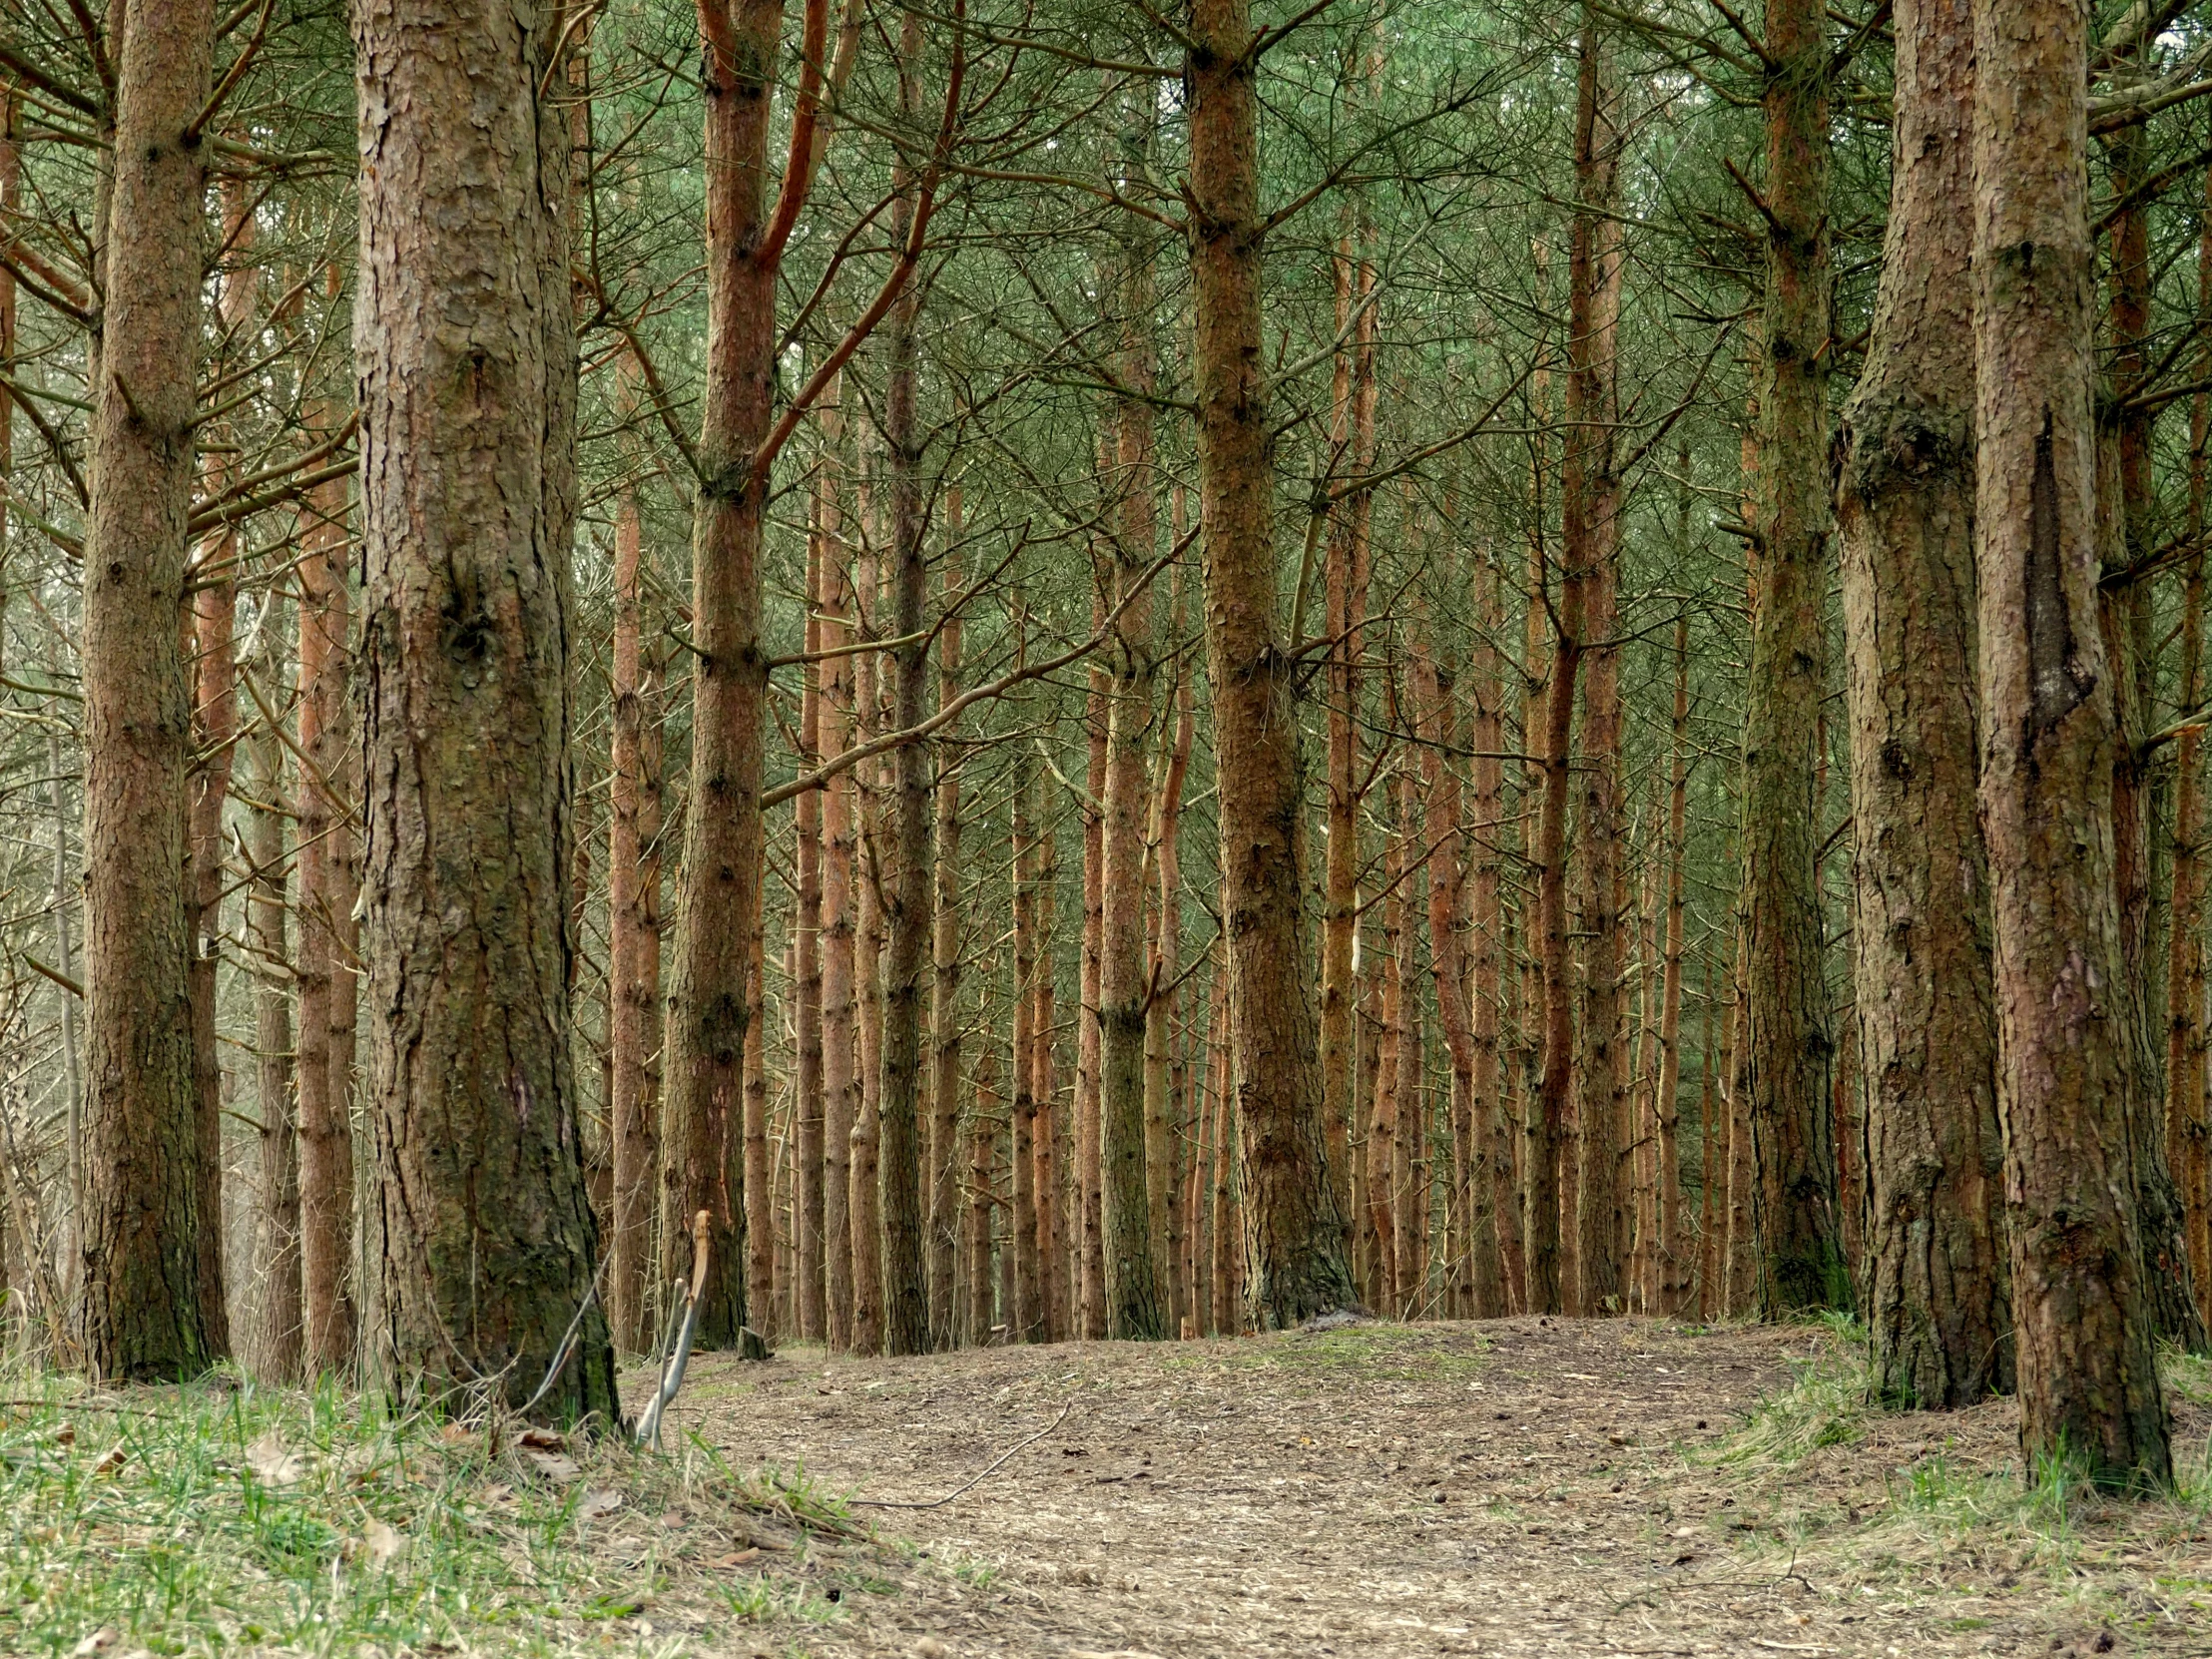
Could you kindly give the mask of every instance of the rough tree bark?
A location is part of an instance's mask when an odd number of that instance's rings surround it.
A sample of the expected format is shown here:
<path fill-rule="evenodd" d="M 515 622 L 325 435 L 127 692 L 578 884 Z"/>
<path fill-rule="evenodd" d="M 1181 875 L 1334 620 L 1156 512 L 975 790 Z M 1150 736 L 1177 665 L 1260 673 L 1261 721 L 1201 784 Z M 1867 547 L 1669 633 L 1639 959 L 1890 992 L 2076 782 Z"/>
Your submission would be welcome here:
<path fill-rule="evenodd" d="M 1582 892 L 1581 1055 L 1574 1117 L 1580 1131 L 1579 1206 L 1578 1227 L 1579 1309 L 1587 1315 L 1625 1312 L 1621 1249 L 1628 1232 L 1621 1171 L 1629 1145 L 1630 1045 L 1624 1019 L 1622 925 L 1618 902 L 1622 862 L 1621 706 L 1616 648 L 1622 504 L 1614 430 L 1619 418 L 1617 344 L 1623 270 L 1619 215 L 1620 93 L 1596 13 L 1586 11 L 1578 83 L 1576 142 L 1577 208 L 1572 229 L 1566 436 L 1562 480 L 1562 556 L 1565 584 L 1583 587 L 1579 643 L 1588 656 L 1582 690 L 1584 722 L 1579 843 Z"/>
<path fill-rule="evenodd" d="M 751 936 L 760 912 L 762 720 L 768 673 L 761 648 L 762 550 L 775 400 L 778 278 L 784 248 L 811 179 L 810 152 L 827 38 L 828 0 L 806 0 L 801 48 L 803 72 L 782 191 L 771 208 L 769 155 L 776 69 L 781 57 L 783 0 L 699 0 L 705 104 L 707 342 L 693 556 L 691 806 L 686 813 L 680 925 L 664 1038 L 667 1057 L 660 1201 L 661 1275 L 664 1282 L 687 1274 L 692 1216 L 710 1214 L 710 1266 L 698 1332 L 703 1346 L 735 1345 L 746 1322 L 743 1170 L 740 1158 L 743 1055 L 750 1018 L 745 983 Z"/>
<path fill-rule="evenodd" d="M 1118 376 L 1125 393 L 1115 408 L 1116 442 L 1111 492 L 1116 504 L 1108 601 L 1119 608 L 1109 642 L 1101 819 L 1098 1012 L 1102 1247 L 1107 1337 L 1156 1341 L 1170 1335 L 1170 1299 L 1164 1245 L 1168 1151 L 1164 1133 L 1155 1133 L 1146 1113 L 1145 1056 L 1147 1013 L 1153 991 L 1146 947 L 1146 755 L 1155 722 L 1156 648 L 1152 591 L 1144 582 L 1157 539 L 1153 439 L 1152 249 L 1135 215 L 1125 215 L 1115 299 L 1120 329 Z M 1124 134 L 1127 172 L 1141 174 L 1149 148 L 1150 120 Z"/>
<path fill-rule="evenodd" d="M 257 1376 L 283 1383 L 297 1378 L 301 1348 L 301 1291 L 297 1146 L 293 1096 L 294 1054 L 288 973 L 283 744 L 276 733 L 264 729 L 250 744 L 252 812 L 248 848 L 254 869 L 248 933 L 256 957 L 256 1079 L 259 1116 L 257 1235 L 254 1266 L 263 1283 L 256 1360 Z M 281 663 L 272 616 L 265 613 L 259 624 L 263 647 L 259 669 L 266 675 Z"/>
<path fill-rule="evenodd" d="M 316 487 L 301 510 L 299 532 L 298 747 L 309 773 L 300 791 L 296 885 L 302 917 L 297 948 L 297 1121 L 303 1309 L 302 1371 L 310 1377 L 340 1369 L 352 1360 L 356 1341 L 353 1270 L 354 1150 L 350 1108 L 358 1000 L 355 968 L 357 843 L 351 816 L 357 778 L 350 711 L 350 603 L 346 567 L 349 522 L 348 481 L 337 478 Z M 323 397 L 310 406 L 309 430 L 327 433 L 338 422 L 333 400 Z M 326 276 L 334 294 L 335 268 Z"/>
<path fill-rule="evenodd" d="M 1864 1138 L 1869 1201 L 1864 1309 L 1873 1337 L 1872 1391 L 1889 1404 L 1953 1409 L 2010 1386 L 2012 1366 L 2001 1219 L 2001 1144 L 1996 1115 L 1996 1021 L 1991 974 L 1987 872 L 1975 803 L 1976 739 L 1973 703 L 1957 694 L 1974 677 L 1973 464 L 1974 351 L 1971 294 L 1973 43 L 1969 0 L 1904 0 L 1897 10 L 1895 176 L 1881 288 L 1866 372 L 1845 412 L 1845 462 L 1839 506 L 1852 746 L 1854 984 L 1867 1093 Z"/>
<path fill-rule="evenodd" d="M 929 1347 L 929 1309 L 925 1270 L 921 1116 L 923 980 L 932 933 L 932 807 L 928 778 L 935 752 L 931 745 L 907 742 L 892 753 L 891 879 L 883 883 L 885 950 L 883 1032 L 878 1085 L 882 1347 L 890 1356 L 919 1354 Z M 928 641 L 923 631 L 927 586 L 920 470 L 923 440 L 915 406 L 921 286 L 909 281 L 899 294 L 888 319 L 883 437 L 888 459 L 893 639 L 891 717 L 893 730 L 909 730 L 922 722 L 929 687 Z M 919 16 L 903 12 L 897 68 L 901 117 L 910 128 L 917 114 L 921 30 Z M 893 233 L 902 246 L 911 232 L 919 185 L 911 157 L 902 146 L 894 171 Z"/>
<path fill-rule="evenodd" d="M 121 27 L 114 100 L 115 142 L 102 303 L 94 349 L 82 654 L 86 717 L 85 839 L 87 1054 L 81 1329 L 87 1365 L 97 1378 L 118 1381 L 193 1378 L 225 1352 L 220 1273 L 210 1280 L 208 1239 L 218 1227 L 205 1176 L 210 1155 L 195 1077 L 189 980 L 186 779 L 192 714 L 179 642 L 192 492 L 207 150 L 196 128 L 210 94 L 213 23 L 209 0 L 142 0 Z"/>
<path fill-rule="evenodd" d="M 2023 1454 L 2033 1470 L 2053 1459 L 2078 1460 L 2101 1486 L 2164 1486 L 2171 1478 L 2168 1418 L 2158 1380 L 2136 1223 L 2124 1032 L 2113 1015 L 2123 1003 L 2111 797 L 2116 704 L 2097 616 L 2096 433 L 2090 404 L 2092 252 L 2087 223 L 2086 10 L 2074 0 L 1972 0 L 1974 59 L 1972 297 L 1976 360 L 1978 693 L 1985 714 L 1980 799 L 1991 880 L 1999 1075 Z"/>
<path fill-rule="evenodd" d="M 639 504 L 635 482 L 627 482 L 616 501 L 608 905 L 609 938 L 612 1178 L 612 1259 L 606 1293 L 614 1341 L 629 1353 L 650 1352 L 657 1337 L 650 1291 L 660 1155 L 662 859 L 659 841 L 662 829 L 658 662 L 645 648 L 642 623 L 643 561 Z"/>
<path fill-rule="evenodd" d="M 1196 0 L 1187 70 L 1190 145 L 1189 185 L 1202 516 L 1207 536 L 1207 631 L 1220 787 L 1221 902 L 1228 947 L 1234 1081 L 1240 1129 L 1250 1306 L 1259 1323 L 1287 1327 L 1356 1302 L 1325 1142 L 1317 1024 L 1304 926 L 1302 774 L 1293 708 L 1295 664 L 1277 639 L 1272 443 L 1265 382 L 1261 285 L 1265 231 L 1259 204 L 1260 164 L 1256 78 L 1259 50 L 1249 0 Z"/>
<path fill-rule="evenodd" d="M 442 1391 L 483 1384 L 547 1417 L 620 1416 L 608 1329 L 594 1303 L 595 1228 L 584 1185 L 579 1100 L 570 1058 L 568 871 L 573 779 L 569 742 L 568 670 L 575 366 L 566 216 L 570 138 L 559 106 L 543 96 L 559 23 L 547 14 L 444 0 L 363 0 L 354 13 L 362 162 L 359 307 L 367 839 L 365 935 L 381 1214 L 379 1353 L 394 1387 Z M 580 1349 L 549 1386 L 538 1386 L 580 1307 Z"/>
<path fill-rule="evenodd" d="M 1756 1216 L 1760 1307 L 1771 1315 L 1848 1301 L 1836 1227 L 1831 1065 L 1819 876 L 1818 733 L 1828 663 L 1824 619 L 1831 521 L 1827 380 L 1832 361 L 1827 13 L 1821 0 L 1770 0 L 1766 14 L 1766 172 L 1761 199 L 1768 228 L 1757 380 L 1759 412 L 1751 655 L 1747 685 L 1743 809 L 1747 945 L 1741 957 L 1745 1018 L 1741 1058 L 1759 1177 Z"/>
<path fill-rule="evenodd" d="M 954 1248 L 963 1211 L 958 1189 L 959 1082 L 962 1044 L 959 1003 L 962 961 L 960 775 L 952 728 L 940 735 L 936 792 L 930 1025 L 931 1107 L 934 1120 L 929 1265 L 930 1320 L 935 1347 L 953 1348 L 958 1334 L 953 1321 Z M 942 581 L 945 609 L 938 640 L 938 706 L 948 708 L 959 695 L 963 627 L 957 611 L 962 527 L 962 488 L 956 481 L 947 489 Z"/>

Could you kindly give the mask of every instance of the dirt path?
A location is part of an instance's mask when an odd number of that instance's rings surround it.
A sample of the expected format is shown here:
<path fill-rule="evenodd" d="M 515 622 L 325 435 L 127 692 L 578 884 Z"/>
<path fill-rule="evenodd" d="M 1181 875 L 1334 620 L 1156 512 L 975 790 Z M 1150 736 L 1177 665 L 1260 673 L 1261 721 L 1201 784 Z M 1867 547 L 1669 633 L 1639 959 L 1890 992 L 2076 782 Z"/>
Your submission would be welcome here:
<path fill-rule="evenodd" d="M 682 1554 L 719 1550 L 733 1579 L 768 1568 L 756 1622 L 701 1623 L 663 1602 L 660 1629 L 713 1654 L 1150 1655 L 1724 1654 L 2212 1653 L 2212 1556 L 2204 1501 L 2036 1517 L 1992 1471 L 2010 1450 L 2009 1405 L 1943 1418 L 1870 1419 L 1799 1377 L 1832 1340 L 1812 1329 L 1693 1332 L 1652 1322 L 1528 1320 L 1452 1326 L 1368 1326 L 1242 1341 L 975 1351 L 899 1362 L 836 1360 L 795 1349 L 765 1367 L 701 1361 L 679 1415 L 738 1466 L 798 1465 L 827 1489 L 877 1499 L 934 1499 L 1057 1421 L 972 1490 L 935 1509 L 862 1508 L 892 1546 L 748 1556 L 741 1540 L 701 1540 Z M 2201 1489 L 2209 1412 L 2185 1405 L 2179 1427 Z"/>

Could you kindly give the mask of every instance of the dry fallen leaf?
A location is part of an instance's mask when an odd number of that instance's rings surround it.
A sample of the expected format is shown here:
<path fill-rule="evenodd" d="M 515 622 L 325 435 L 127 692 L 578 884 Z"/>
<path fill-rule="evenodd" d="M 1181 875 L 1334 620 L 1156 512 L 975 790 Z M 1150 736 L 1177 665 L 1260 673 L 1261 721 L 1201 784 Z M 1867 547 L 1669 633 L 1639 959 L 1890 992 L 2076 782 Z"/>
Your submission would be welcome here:
<path fill-rule="evenodd" d="M 587 1487 L 578 1506 L 578 1517 L 587 1519 L 610 1513 L 621 1506 L 623 1500 L 620 1492 L 607 1488 Z"/>
<path fill-rule="evenodd" d="M 247 1449 L 247 1462 L 266 1485 L 280 1486 L 296 1483 L 305 1473 L 308 1465 L 304 1456 L 287 1448 L 278 1434 L 272 1432 L 261 1437 Z"/>
<path fill-rule="evenodd" d="M 717 1568 L 731 1568 L 750 1563 L 760 1558 L 762 1552 L 757 1546 L 726 1555 L 718 1559 L 714 1564 Z"/>
<path fill-rule="evenodd" d="M 81 1640 L 72 1650 L 72 1659 L 87 1659 L 114 1646 L 119 1639 L 119 1634 L 113 1627 L 102 1627 Z"/>
<path fill-rule="evenodd" d="M 913 1659 L 951 1659 L 952 1650 L 947 1644 L 933 1637 L 924 1636 L 917 1639 L 911 1650 Z"/>
<path fill-rule="evenodd" d="M 54 1433 L 54 1442 L 61 1446 L 72 1446 L 77 1438 L 74 1424 L 66 1421 L 58 1425 Z"/>
<path fill-rule="evenodd" d="M 92 1471 L 96 1475 L 111 1474 L 120 1469 L 127 1460 L 128 1452 L 120 1445 L 113 1448 L 99 1459 L 95 1464 Z"/>
<path fill-rule="evenodd" d="M 556 1483 L 565 1484 L 577 1479 L 582 1473 L 581 1466 L 563 1453 L 546 1451 L 525 1446 L 521 1454 L 529 1467 L 543 1477 Z"/>
<path fill-rule="evenodd" d="M 370 1565 L 381 1568 L 386 1567 L 403 1553 L 406 1547 L 404 1538 L 396 1529 L 378 1519 L 370 1518 L 363 1529 L 360 1552 Z"/>
<path fill-rule="evenodd" d="M 566 1446 L 565 1438 L 559 1432 L 542 1427 L 532 1426 L 524 1429 L 519 1436 L 519 1445 L 550 1451 L 563 1451 Z"/>

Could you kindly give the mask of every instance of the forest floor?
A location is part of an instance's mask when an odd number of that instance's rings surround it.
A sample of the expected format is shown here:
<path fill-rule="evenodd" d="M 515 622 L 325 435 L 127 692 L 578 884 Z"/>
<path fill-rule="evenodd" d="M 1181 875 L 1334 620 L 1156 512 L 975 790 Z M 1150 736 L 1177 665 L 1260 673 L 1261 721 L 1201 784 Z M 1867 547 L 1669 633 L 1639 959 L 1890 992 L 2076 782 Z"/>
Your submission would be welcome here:
<path fill-rule="evenodd" d="M 1864 1406 L 1862 1351 L 1840 1327 L 1697 1328 L 1652 1321 L 1518 1320 L 1477 1324 L 1367 1324 L 1241 1340 L 993 1349 L 898 1361 L 840 1359 L 795 1347 L 764 1365 L 700 1356 L 670 1420 L 666 1454 L 405 1414 L 339 1392 L 273 1389 L 222 1375 L 190 1387 L 94 1393 L 64 1375 L 13 1370 L 0 1393 L 0 1654 L 73 1659 L 622 1655 L 632 1659 L 1394 1659 L 1443 1654 L 1692 1655 L 2212 1654 L 2212 1364 L 2170 1360 L 2180 1492 L 2146 1504 L 2020 1485 L 2010 1402 L 1947 1415 L 1878 1415 Z"/>
<path fill-rule="evenodd" d="M 1518 1654 L 2212 1654 L 2212 1371 L 2192 1362 L 2172 1368 L 2182 1496 L 2144 1505 L 2021 1491 L 2011 1402 L 1948 1415 L 1882 1416 L 1864 1409 L 1855 1346 L 1826 1326 L 1702 1329 L 1657 1322 L 1520 1319 L 1471 1325 L 1386 1325 L 1153 1347 L 1120 1344 L 983 1350 L 898 1362 L 833 1359 L 796 1348 L 763 1367 L 704 1361 L 684 1394 L 684 1424 L 739 1465 L 799 1466 L 818 1490 L 913 1503 L 951 1492 L 1018 1445 L 1002 1467 L 934 1509 L 855 1508 L 885 1539 L 737 1564 L 810 1590 L 748 1629 L 695 1630 L 703 1654 L 903 1656 L 1191 1656 Z M 674 1600 L 657 1628 L 674 1633 L 688 1623 Z"/>

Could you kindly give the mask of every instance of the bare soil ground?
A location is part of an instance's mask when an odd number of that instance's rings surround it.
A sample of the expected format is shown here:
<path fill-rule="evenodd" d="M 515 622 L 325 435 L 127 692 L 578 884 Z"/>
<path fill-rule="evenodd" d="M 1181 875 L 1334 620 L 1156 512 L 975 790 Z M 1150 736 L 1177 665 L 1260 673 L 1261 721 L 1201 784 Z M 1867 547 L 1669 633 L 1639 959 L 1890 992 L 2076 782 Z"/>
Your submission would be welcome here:
<path fill-rule="evenodd" d="M 665 1589 L 634 1629 L 644 1648 L 733 1655 L 1137 1656 L 1539 1654 L 2212 1654 L 2212 1394 L 2201 1367 L 2182 1374 L 2175 1411 L 2183 1495 L 2147 1505 L 2021 1494 L 2009 1401 L 1951 1415 L 1873 1416 L 1860 1404 L 1849 1346 L 1821 1327 L 1699 1330 L 1650 1321 L 1519 1320 L 1474 1325 L 1382 1325 L 1204 1343 L 993 1349 L 902 1361 L 843 1360 L 793 1348 L 765 1366 L 702 1358 L 674 1417 L 738 1468 L 776 1466 L 856 1500 L 926 1501 L 955 1490 L 1018 1445 L 1002 1467 L 936 1508 L 857 1507 L 876 1543 L 713 1535 L 728 1522 L 661 1516 Z"/>

